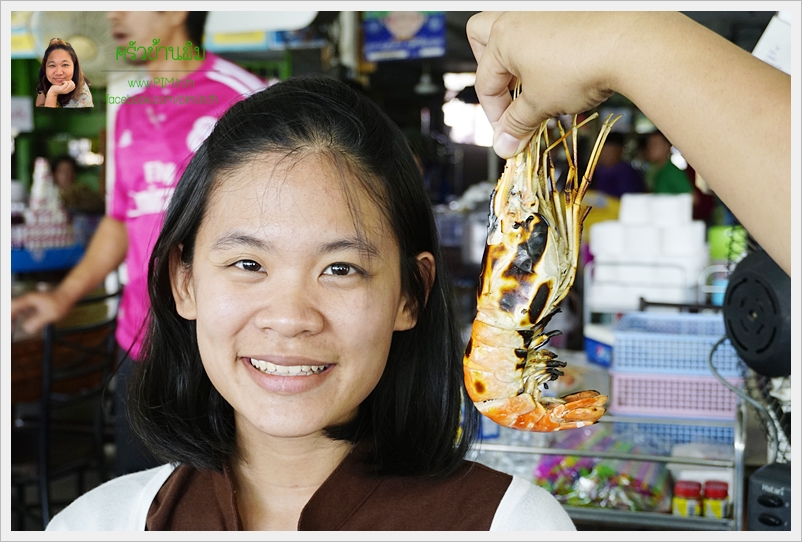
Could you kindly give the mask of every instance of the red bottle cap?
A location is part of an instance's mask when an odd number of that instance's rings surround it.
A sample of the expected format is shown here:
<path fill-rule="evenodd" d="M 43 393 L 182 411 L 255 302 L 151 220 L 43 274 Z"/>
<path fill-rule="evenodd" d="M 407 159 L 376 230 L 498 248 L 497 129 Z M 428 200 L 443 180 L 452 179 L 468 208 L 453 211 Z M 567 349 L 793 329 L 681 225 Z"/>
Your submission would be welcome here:
<path fill-rule="evenodd" d="M 728 483 L 721 481 L 714 481 L 706 481 L 704 487 L 704 494 L 705 498 L 714 499 L 726 499 L 728 496 Z"/>
<path fill-rule="evenodd" d="M 683 480 L 675 482 L 674 491 L 675 496 L 687 498 L 700 498 L 702 486 L 701 483 L 694 481 Z"/>

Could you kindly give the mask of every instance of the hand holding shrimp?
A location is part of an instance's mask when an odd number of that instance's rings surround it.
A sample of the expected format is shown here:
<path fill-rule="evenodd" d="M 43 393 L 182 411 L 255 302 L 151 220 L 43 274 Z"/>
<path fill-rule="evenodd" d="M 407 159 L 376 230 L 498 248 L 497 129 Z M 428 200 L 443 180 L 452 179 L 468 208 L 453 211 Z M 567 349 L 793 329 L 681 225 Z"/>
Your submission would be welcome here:
<path fill-rule="evenodd" d="M 580 179 L 576 167 L 578 128 L 598 116 L 594 114 L 586 120 L 566 134 L 560 124 L 561 137 L 553 143 L 548 142 L 547 122 L 543 122 L 524 151 L 508 161 L 491 200 L 487 244 L 483 260 L 477 302 L 477 313 L 464 357 L 465 383 L 470 396 L 479 411 L 501 425 L 527 431 L 555 431 L 585 426 L 596 422 L 603 413 L 607 397 L 595 391 L 581 391 L 558 399 L 543 396 L 540 387 L 561 376 L 565 362 L 557 360 L 555 354 L 542 348 L 557 331 L 545 332 L 545 328 L 572 286 L 576 273 L 583 220 L 589 211 L 581 209 L 581 202 L 590 181 L 604 140 L 616 119 L 606 119 L 594 146 L 585 175 Z M 568 168 L 563 199 L 555 187 L 556 181 L 551 152 L 559 143 L 565 147 Z M 573 162 L 566 139 L 570 134 L 573 144 Z"/>
<path fill-rule="evenodd" d="M 591 110 L 616 92 L 626 97 L 662 131 L 740 222 L 789 275 L 791 271 L 791 137 L 791 77 L 681 13 L 657 11 L 482 12 L 470 17 L 467 33 L 477 64 L 475 89 L 495 133 L 494 148 L 498 155 L 506 159 L 519 153 L 540 123 L 549 117 Z M 517 81 L 526 89 L 523 95 L 511 103 L 508 88 Z"/>

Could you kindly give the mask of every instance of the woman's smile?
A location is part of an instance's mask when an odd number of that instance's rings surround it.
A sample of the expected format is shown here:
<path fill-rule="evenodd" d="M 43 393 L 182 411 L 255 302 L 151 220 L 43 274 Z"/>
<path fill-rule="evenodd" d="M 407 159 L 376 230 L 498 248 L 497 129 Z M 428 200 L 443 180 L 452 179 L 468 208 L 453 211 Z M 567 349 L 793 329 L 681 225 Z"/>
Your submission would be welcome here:
<path fill-rule="evenodd" d="M 248 374 L 255 384 L 267 392 L 282 395 L 295 395 L 310 392 L 325 384 L 327 379 L 335 368 L 335 364 L 277 364 L 254 358 L 242 358 L 243 363 L 249 366 Z"/>
<path fill-rule="evenodd" d="M 308 376 L 322 372 L 330 365 L 280 365 L 274 364 L 268 361 L 252 358 L 248 358 L 251 364 L 262 372 L 269 375 L 286 376 Z"/>

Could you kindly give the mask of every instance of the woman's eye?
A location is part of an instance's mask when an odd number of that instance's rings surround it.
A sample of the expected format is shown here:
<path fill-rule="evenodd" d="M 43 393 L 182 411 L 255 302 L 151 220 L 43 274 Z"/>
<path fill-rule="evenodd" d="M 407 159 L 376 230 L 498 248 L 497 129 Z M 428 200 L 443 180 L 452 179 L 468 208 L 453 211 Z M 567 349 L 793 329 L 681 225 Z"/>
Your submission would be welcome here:
<path fill-rule="evenodd" d="M 324 271 L 324 274 L 328 274 L 342 276 L 346 276 L 355 273 L 359 271 L 352 265 L 345 263 L 339 262 L 331 265 Z"/>
<path fill-rule="evenodd" d="M 261 265 L 254 261 L 250 260 L 241 260 L 237 262 L 236 261 L 235 266 L 246 271 L 257 272 L 263 269 Z"/>

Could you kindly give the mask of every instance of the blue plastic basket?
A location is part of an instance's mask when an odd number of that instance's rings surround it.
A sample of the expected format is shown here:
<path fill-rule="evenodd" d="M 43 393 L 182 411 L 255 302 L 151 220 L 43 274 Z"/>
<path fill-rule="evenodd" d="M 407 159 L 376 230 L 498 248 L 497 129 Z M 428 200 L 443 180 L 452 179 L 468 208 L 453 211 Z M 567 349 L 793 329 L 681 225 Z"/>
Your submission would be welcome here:
<path fill-rule="evenodd" d="M 718 426 L 688 425 L 638 423 L 613 423 L 613 433 L 618 434 L 633 432 L 643 435 L 647 435 L 665 443 L 669 449 L 675 445 L 693 442 L 698 443 L 718 443 L 734 445 L 734 427 Z"/>
<path fill-rule="evenodd" d="M 708 359 L 711 349 L 726 333 L 722 314 L 705 314 L 632 312 L 623 316 L 613 329 L 614 341 L 611 369 L 620 372 L 656 373 L 675 374 L 686 376 L 711 376 Z M 728 338 L 717 349 L 713 357 L 713 364 L 720 375 L 732 377 L 742 376 L 741 362 Z"/>

